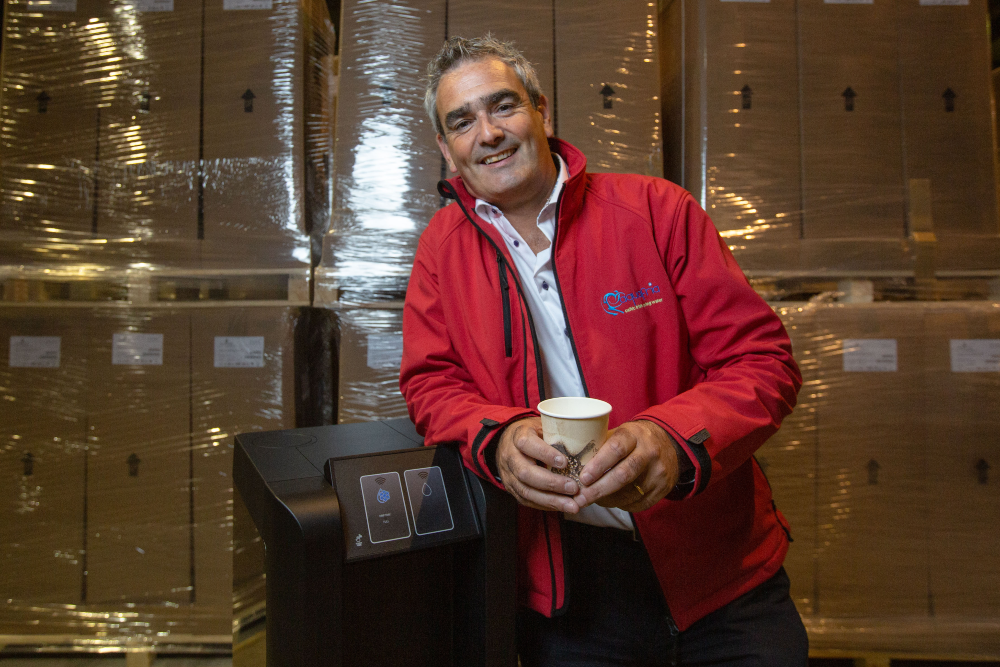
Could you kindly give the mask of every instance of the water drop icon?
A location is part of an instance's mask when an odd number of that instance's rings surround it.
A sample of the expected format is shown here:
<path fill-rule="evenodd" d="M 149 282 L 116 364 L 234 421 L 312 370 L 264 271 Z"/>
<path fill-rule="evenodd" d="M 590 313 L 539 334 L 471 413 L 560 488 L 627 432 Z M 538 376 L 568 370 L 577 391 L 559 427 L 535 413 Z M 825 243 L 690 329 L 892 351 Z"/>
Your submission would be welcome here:
<path fill-rule="evenodd" d="M 426 483 L 424 483 L 422 487 L 422 494 L 425 496 L 430 496 L 432 492 L 432 490 L 430 486 Z"/>

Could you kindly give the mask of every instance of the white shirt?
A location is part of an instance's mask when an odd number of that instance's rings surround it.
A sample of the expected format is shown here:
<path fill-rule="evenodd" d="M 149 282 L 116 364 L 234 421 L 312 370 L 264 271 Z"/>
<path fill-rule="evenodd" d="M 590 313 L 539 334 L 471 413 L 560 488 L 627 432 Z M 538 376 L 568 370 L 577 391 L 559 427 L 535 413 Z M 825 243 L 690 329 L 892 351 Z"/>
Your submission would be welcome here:
<path fill-rule="evenodd" d="M 584 396 L 585 392 L 566 325 L 551 258 L 555 229 L 555 216 L 558 200 L 568 176 L 568 170 L 561 156 L 552 154 L 559 168 L 555 186 L 537 218 L 537 226 L 550 242 L 549 247 L 535 254 L 499 208 L 481 199 L 476 200 L 475 211 L 480 218 L 496 227 L 500 233 L 512 257 L 520 278 L 526 301 L 534 322 L 544 370 L 545 392 L 548 397 Z M 566 519 L 603 527 L 611 527 L 632 531 L 633 527 L 630 515 L 623 510 L 592 505 L 585 508 L 577 515 L 564 514 Z"/>

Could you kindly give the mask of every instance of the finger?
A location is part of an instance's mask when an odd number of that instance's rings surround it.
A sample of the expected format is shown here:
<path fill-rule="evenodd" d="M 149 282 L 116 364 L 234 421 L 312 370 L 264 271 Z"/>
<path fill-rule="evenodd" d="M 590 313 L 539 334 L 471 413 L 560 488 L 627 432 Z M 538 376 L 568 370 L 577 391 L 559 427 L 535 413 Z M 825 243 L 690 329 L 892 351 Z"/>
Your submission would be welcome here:
<path fill-rule="evenodd" d="M 566 465 L 566 459 L 564 455 L 543 440 L 535 430 L 524 426 L 514 434 L 514 445 L 521 453 L 530 458 L 539 461 L 550 467 L 561 468 Z"/>
<path fill-rule="evenodd" d="M 530 486 L 515 477 L 511 477 L 509 480 L 505 480 L 505 486 L 520 504 L 547 511 L 561 511 L 571 513 L 577 513 L 581 508 L 573 499 L 566 495 L 551 493 Z"/>
<path fill-rule="evenodd" d="M 633 434 L 623 429 L 619 429 L 614 431 L 580 473 L 581 484 L 587 486 L 592 484 L 625 459 L 635 450 L 637 442 Z"/>
<path fill-rule="evenodd" d="M 640 456 L 632 454 L 621 461 L 609 470 L 592 484 L 587 486 L 582 486 L 577 498 L 578 503 L 581 495 L 587 504 L 595 503 L 616 493 L 628 485 L 632 485 L 645 471 L 647 465 Z"/>

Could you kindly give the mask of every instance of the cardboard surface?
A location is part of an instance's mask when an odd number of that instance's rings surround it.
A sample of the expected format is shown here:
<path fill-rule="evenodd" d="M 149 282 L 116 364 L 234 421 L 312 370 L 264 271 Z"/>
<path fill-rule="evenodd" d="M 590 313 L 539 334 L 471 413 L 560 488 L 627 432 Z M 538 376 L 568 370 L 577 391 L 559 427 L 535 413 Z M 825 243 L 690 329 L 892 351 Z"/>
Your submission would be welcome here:
<path fill-rule="evenodd" d="M 924 348 L 921 304 L 867 304 L 826 308 L 817 313 L 815 330 L 818 342 L 818 501 L 819 523 L 817 612 L 824 616 L 926 616 L 928 612 L 928 518 L 924 450 L 927 434 L 919 415 L 913 411 L 913 397 L 923 381 Z M 844 371 L 859 361 L 855 356 L 845 358 L 843 340 L 896 340 L 896 371 Z M 875 358 L 870 367 L 887 367 L 885 358 Z"/>
<path fill-rule="evenodd" d="M 927 489 L 929 500 L 929 530 L 930 588 L 934 613 L 941 617 L 967 616 L 992 617 L 1000 606 L 1000 539 L 995 528 L 1000 511 L 1000 489 L 995 461 L 1000 460 L 1000 415 L 996 408 L 1000 403 L 1000 369 L 992 372 L 954 372 L 950 342 L 957 339 L 1000 340 L 1000 314 L 988 304 L 960 307 L 935 304 L 925 314 L 925 360 L 927 371 L 922 407 L 927 421 Z"/>
<path fill-rule="evenodd" d="M 197 228 L 197 173 L 200 103 L 201 39 L 200 30 L 202 3 L 197 0 L 173 0 L 173 11 L 140 11 L 108 6 L 102 10 L 108 22 L 120 74 L 103 101 L 101 112 L 98 236 L 136 239 L 134 260 L 155 260 L 168 256 L 196 254 Z M 154 249 L 141 242 L 155 242 Z"/>
<path fill-rule="evenodd" d="M 402 348 L 402 310 L 377 310 L 358 309 L 337 311 L 340 339 L 338 411 L 338 423 L 347 423 L 408 417 L 406 405 L 399 388 L 399 373 Z"/>
<path fill-rule="evenodd" d="M 232 473 L 233 437 L 242 432 L 286 429 L 295 427 L 294 328 L 297 309 L 272 308 L 250 309 L 219 309 L 192 311 L 192 391 L 195 587 L 195 601 L 220 609 L 231 608 L 235 584 L 263 576 L 263 544 L 249 523 L 249 534 L 234 534 L 238 528 L 246 529 L 245 507 L 234 505 Z M 226 355 L 224 345 L 247 342 L 250 350 L 239 363 L 233 355 Z M 260 348 L 252 343 L 259 338 L 263 339 Z"/>
<path fill-rule="evenodd" d="M 86 602 L 190 602 L 192 598 L 190 452 L 190 311 L 118 311 L 98 311 L 90 325 L 89 347 L 91 351 L 89 407 L 87 521 L 87 561 Z M 113 364 L 116 355 L 121 362 L 120 344 L 115 355 L 114 335 L 125 333 L 162 335 L 162 364 L 156 364 L 157 354 L 147 349 L 143 364 Z"/>
<path fill-rule="evenodd" d="M 810 397 L 817 384 L 817 348 L 813 331 L 814 309 L 790 307 L 777 310 L 792 341 L 793 353 L 803 375 L 803 385 L 796 408 L 784 421 L 779 431 L 754 454 L 770 485 L 774 501 L 789 523 L 792 540 L 784 564 L 791 582 L 791 594 L 801 614 L 811 614 L 815 611 L 816 589 L 816 542 L 817 538 L 816 475 L 817 437 L 816 424 L 816 402 Z"/>
<path fill-rule="evenodd" d="M 555 0 L 556 135 L 572 143 L 586 155 L 588 171 L 662 175 L 662 146 L 660 121 L 659 60 L 656 35 L 657 15 L 655 4 L 644 0 L 623 0 L 616 3 L 612 13 L 601 0 Z"/>
<path fill-rule="evenodd" d="M 86 339 L 59 309 L 7 309 L 0 310 L 0 588 L 5 599 L 18 603 L 80 603 L 82 594 L 84 559 L 83 509 L 85 476 L 85 414 L 87 359 Z M 11 367 L 9 353 L 12 336 L 58 338 L 58 360 L 49 357 L 40 367 Z"/>
<path fill-rule="evenodd" d="M 804 238 L 903 238 L 906 233 L 902 146 L 896 3 L 879 1 L 872 4 L 829 4 L 821 0 L 801 0 L 798 4 L 801 55 L 801 85 L 803 144 L 803 198 Z M 854 111 L 847 111 L 849 97 Z"/>
<path fill-rule="evenodd" d="M 995 150 L 991 95 L 989 20 L 986 0 L 972 0 L 966 5 L 923 6 L 916 3 L 905 3 L 899 6 L 900 70 L 906 152 L 906 178 L 930 178 L 932 187 L 934 230 L 937 235 L 983 234 L 996 236 L 1000 230 L 997 209 Z"/>

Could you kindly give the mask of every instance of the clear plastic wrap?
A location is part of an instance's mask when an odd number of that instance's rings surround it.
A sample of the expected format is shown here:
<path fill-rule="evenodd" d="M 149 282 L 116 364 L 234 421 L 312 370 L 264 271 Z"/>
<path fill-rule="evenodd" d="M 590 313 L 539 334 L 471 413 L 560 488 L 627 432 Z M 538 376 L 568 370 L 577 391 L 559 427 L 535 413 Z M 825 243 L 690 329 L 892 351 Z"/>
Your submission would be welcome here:
<path fill-rule="evenodd" d="M 787 305 L 777 309 L 790 334 L 805 380 L 795 412 L 756 456 L 769 479 L 777 505 L 791 522 L 793 540 L 786 563 L 792 582 L 792 595 L 809 628 L 812 648 L 955 656 L 1000 657 L 1000 537 L 995 529 L 1000 503 L 994 463 L 1000 452 L 1000 304 L 987 302 L 896 303 Z"/>
<path fill-rule="evenodd" d="M 807 274 L 908 276 L 929 272 L 944 277 L 995 272 L 1000 263 L 1000 225 L 997 212 L 995 143 L 990 76 L 990 46 L 986 0 L 963 2 L 846 2 L 842 0 L 775 0 L 768 2 L 705 0 L 661 1 L 666 175 L 691 191 L 711 215 L 745 271 L 754 275 Z"/>
<path fill-rule="evenodd" d="M 312 399 L 301 385 L 311 381 L 313 394 L 323 392 L 322 350 L 317 347 L 314 333 L 323 313 L 301 308 L 238 308 L 81 309 L 27 307 L 0 309 L 0 336 L 10 353 L 0 370 L 0 485 L 4 498 L 0 508 L 0 591 L 0 635 L 58 635 L 59 643 L 108 644 L 173 642 L 228 643 L 235 619 L 250 615 L 263 599 L 263 544 L 241 519 L 245 510 L 234 499 L 231 475 L 233 436 L 241 432 L 289 428 L 310 420 L 303 403 Z"/>
<path fill-rule="evenodd" d="M 536 66 L 543 91 L 553 104 L 555 132 L 586 152 L 589 170 L 662 174 L 655 2 L 644 0 L 617 2 L 613 13 L 597 0 L 561 0 L 550 5 L 518 0 L 501 3 L 473 0 L 376 0 L 344 4 L 336 159 L 336 198 L 331 229 L 325 242 L 322 262 L 315 275 L 317 303 L 354 305 L 403 300 L 419 235 L 443 202 L 436 188 L 439 179 L 449 177 L 434 138 L 434 130 L 422 107 L 427 62 L 439 51 L 445 38 L 458 35 L 472 37 L 491 32 L 498 38 L 513 41 Z"/>
<path fill-rule="evenodd" d="M 330 204 L 331 117 L 334 35 L 325 4 L 312 0 L 210 0 L 61 1 L 7 0 L 4 31 L 0 142 L 0 255 L 5 263 L 97 273 L 115 268 L 235 269 L 240 268 L 310 268 L 310 233 L 320 238 L 326 230 Z"/>
<path fill-rule="evenodd" d="M 409 417 L 399 386 L 399 376 L 402 353 L 402 309 L 369 309 L 355 308 L 336 310 L 340 342 L 338 412 L 338 423 L 347 423 Z"/>

